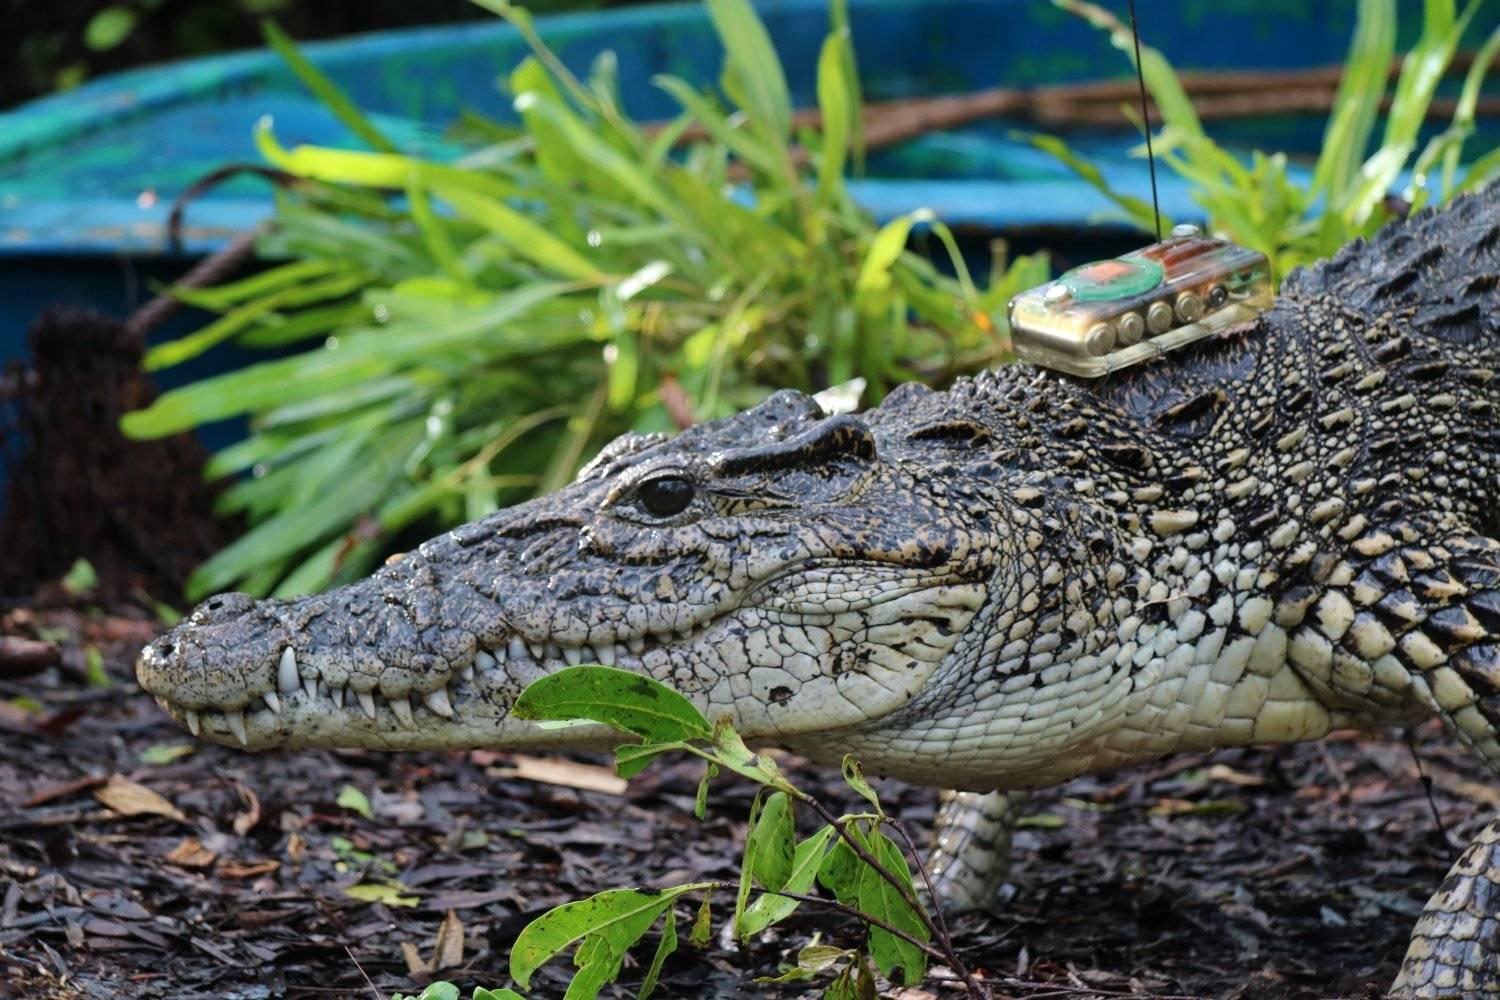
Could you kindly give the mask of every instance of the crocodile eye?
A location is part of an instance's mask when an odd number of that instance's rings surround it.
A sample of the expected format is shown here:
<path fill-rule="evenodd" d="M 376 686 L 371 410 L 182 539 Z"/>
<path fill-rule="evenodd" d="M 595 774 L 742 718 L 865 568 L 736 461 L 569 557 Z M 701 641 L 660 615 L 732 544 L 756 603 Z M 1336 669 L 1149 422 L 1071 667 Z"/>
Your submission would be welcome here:
<path fill-rule="evenodd" d="M 670 475 L 651 479 L 641 484 L 637 493 L 645 510 L 654 516 L 667 517 L 680 513 L 690 505 L 694 496 L 694 485 L 685 477 Z"/>

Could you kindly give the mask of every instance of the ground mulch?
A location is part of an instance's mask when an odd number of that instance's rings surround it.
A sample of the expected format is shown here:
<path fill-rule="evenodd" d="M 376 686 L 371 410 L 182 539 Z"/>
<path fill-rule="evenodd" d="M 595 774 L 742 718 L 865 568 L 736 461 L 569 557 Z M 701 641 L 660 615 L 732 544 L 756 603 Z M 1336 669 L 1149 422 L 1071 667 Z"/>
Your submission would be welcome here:
<path fill-rule="evenodd" d="M 158 630 L 143 610 L 107 614 L 63 598 L 48 607 L 11 607 L 0 627 L 0 997 L 387 997 L 440 977 L 469 987 L 505 985 L 508 947 L 525 923 L 547 907 L 609 887 L 734 878 L 751 790 L 719 779 L 704 822 L 691 816 L 698 768 L 689 761 L 655 766 L 620 789 L 585 790 L 557 782 L 609 785 L 600 758 L 577 757 L 571 769 L 501 753 L 239 752 L 190 739 L 132 683 L 133 652 Z M 1013 878 L 999 912 L 951 918 L 963 958 L 1006 997 L 1372 997 L 1391 981 L 1421 901 L 1500 800 L 1482 769 L 1426 726 L 1406 741 L 1341 735 L 1322 744 L 1174 758 L 1151 768 L 1077 781 L 1037 798 L 1018 838 Z M 775 974 L 816 931 L 829 941 L 853 941 L 855 928 L 841 919 L 810 913 L 739 951 L 718 931 L 731 900 L 717 902 L 714 944 L 701 952 L 685 944 L 668 960 L 657 997 L 810 997 L 809 985 L 757 985 L 755 977 Z M 934 793 L 887 782 L 882 791 L 913 827 L 931 819 Z M 788 758 L 794 779 L 836 805 L 854 806 L 837 777 Z M 560 997 L 568 970 L 559 962 L 539 975 L 530 996 Z M 902 1000 L 960 995 L 934 975 Z M 650 955 L 625 970 L 615 996 L 633 996 Z M 1415 760 L 1435 784 L 1429 802 Z"/>

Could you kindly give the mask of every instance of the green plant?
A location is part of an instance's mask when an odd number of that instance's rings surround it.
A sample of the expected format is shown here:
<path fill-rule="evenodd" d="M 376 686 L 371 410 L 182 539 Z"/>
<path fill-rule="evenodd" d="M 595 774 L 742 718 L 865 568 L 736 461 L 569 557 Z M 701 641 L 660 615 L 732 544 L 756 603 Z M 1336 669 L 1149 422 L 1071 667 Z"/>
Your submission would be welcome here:
<path fill-rule="evenodd" d="M 711 725 L 685 697 L 646 676 L 603 666 L 585 665 L 566 669 L 536 680 L 523 691 L 514 708 L 516 716 L 553 723 L 599 722 L 633 738 L 615 751 L 619 775 L 632 777 L 665 753 L 689 753 L 707 763 L 696 797 L 696 814 L 703 818 L 710 781 L 723 770 L 736 773 L 763 787 L 751 808 L 739 882 L 700 881 L 662 888 L 618 888 L 556 907 L 531 922 L 519 935 L 510 954 L 510 978 L 525 990 L 539 967 L 571 948 L 577 969 L 566 995 L 573 1000 L 589 1000 L 619 975 L 626 953 L 660 923 L 658 943 L 638 992 L 643 1000 L 652 992 L 664 961 L 678 946 L 677 906 L 699 896 L 688 939 L 701 948 L 710 939 L 713 899 L 720 893 L 733 897 L 733 936 L 745 942 L 791 916 L 803 904 L 858 918 L 867 928 L 863 942 L 853 947 L 813 943 L 800 950 L 796 965 L 771 982 L 802 981 L 833 970 L 823 996 L 835 1000 L 874 997 L 871 961 L 881 974 L 912 987 L 923 978 L 930 958 L 942 961 L 960 977 L 972 997 L 988 996 L 956 955 L 941 912 L 928 909 L 917 892 L 906 857 L 908 850 L 926 879 L 921 860 L 903 825 L 883 810 L 878 796 L 851 757 L 842 764 L 845 781 L 870 807 L 840 816 L 791 783 L 771 758 L 751 752 L 725 718 Z M 809 837 L 796 837 L 796 808 L 811 810 L 822 823 Z M 458 996 L 451 984 L 434 984 L 444 998 Z M 817 885 L 832 898 L 812 894 Z"/>
<path fill-rule="evenodd" d="M 509 74 L 521 127 L 488 127 L 504 138 L 450 165 L 402 154 L 273 28 L 267 37 L 301 76 L 374 150 L 284 149 L 264 121 L 256 136 L 266 160 L 300 181 L 281 195 L 274 228 L 259 244 L 263 257 L 288 260 L 248 279 L 180 297 L 222 315 L 203 329 L 149 352 L 148 368 L 176 365 L 228 339 L 259 348 L 321 340 L 322 347 L 178 388 L 123 419 L 127 434 L 155 437 L 243 413 L 251 416 L 251 436 L 213 456 L 211 476 L 252 472 L 223 495 L 222 510 L 247 515 L 252 530 L 199 568 L 188 584 L 192 596 L 234 585 L 255 594 L 308 592 L 365 573 L 390 545 L 390 535 L 418 521 L 456 524 L 563 484 L 601 444 L 624 430 L 654 431 L 729 414 L 784 386 L 814 390 L 862 377 L 877 400 L 891 384 L 913 379 L 939 382 L 1007 357 L 1002 309 L 1010 294 L 1047 277 L 1043 261 L 1022 257 L 984 292 L 974 286 L 948 229 L 923 211 L 878 227 L 849 199 L 842 175 L 856 144 L 860 96 L 843 5 L 835 1 L 816 81 L 825 129 L 802 138 L 815 152 L 810 171 L 794 165 L 788 95 L 778 58 L 748 0 L 707 0 L 726 52 L 722 88 L 732 107 L 672 76 L 656 80 L 683 108 L 666 128 L 650 132 L 626 118 L 615 97 L 613 57 L 605 53 L 583 81 L 563 69 L 520 8 L 485 0 L 530 39 L 534 53 Z M 948 250 L 956 278 L 905 248 L 913 227 L 925 225 Z M 678 138 L 692 126 L 712 137 L 677 153 Z M 729 179 L 732 159 L 749 170 L 742 186 Z"/>
<path fill-rule="evenodd" d="M 1294 268 L 1331 255 L 1355 237 L 1370 235 L 1391 217 L 1385 200 L 1402 171 L 1410 165 L 1411 181 L 1402 195 L 1414 210 L 1433 200 L 1441 205 L 1462 191 L 1475 190 L 1500 173 L 1500 149 L 1484 153 L 1460 176 L 1458 172 L 1465 140 L 1472 134 L 1475 110 L 1485 76 L 1500 49 L 1500 27 L 1493 28 L 1465 75 L 1451 126 L 1418 149 L 1418 133 L 1442 77 L 1483 0 L 1469 0 L 1460 14 L 1453 0 L 1425 0 L 1423 34 L 1404 59 L 1378 148 L 1367 155 L 1377 122 L 1396 43 L 1395 0 L 1359 0 L 1357 22 L 1336 99 L 1310 181 L 1301 185 L 1289 174 L 1287 154 L 1254 152 L 1248 165 L 1207 136 L 1173 68 L 1157 49 L 1140 46 L 1141 71 L 1164 122 L 1154 146 L 1161 161 L 1193 184 L 1195 201 L 1205 210 L 1210 229 L 1268 255 L 1277 281 Z M 1030 135 L 1032 144 L 1056 157 L 1109 197 L 1136 225 L 1153 229 L 1152 207 L 1141 199 L 1109 189 L 1100 173 L 1055 137 Z M 1135 59 L 1131 30 L 1105 9 L 1085 0 L 1053 0 L 1054 4 L 1081 17 L 1109 34 L 1113 45 Z"/>

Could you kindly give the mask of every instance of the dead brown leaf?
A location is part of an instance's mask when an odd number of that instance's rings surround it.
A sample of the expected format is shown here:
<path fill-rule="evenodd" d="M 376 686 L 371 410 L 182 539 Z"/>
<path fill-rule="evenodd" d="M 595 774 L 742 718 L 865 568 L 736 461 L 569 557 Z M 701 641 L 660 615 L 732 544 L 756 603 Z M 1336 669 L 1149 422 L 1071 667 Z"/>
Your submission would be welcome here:
<path fill-rule="evenodd" d="M 451 908 L 446 913 L 437 933 L 431 965 L 432 970 L 438 970 L 457 967 L 462 964 L 464 951 L 464 925 Z"/>
<path fill-rule="evenodd" d="M 261 815 L 260 805 L 257 797 L 251 789 L 242 782 L 236 780 L 235 786 L 245 807 L 245 811 L 236 815 L 233 820 L 233 828 L 236 834 L 243 837 L 260 821 Z"/>
<path fill-rule="evenodd" d="M 186 837 L 164 856 L 164 860 L 184 868 L 207 868 L 218 858 L 216 853 L 204 847 L 196 837 Z"/>
<path fill-rule="evenodd" d="M 25 803 L 26 808 L 33 808 L 54 800 L 72 795 L 80 791 L 95 788 L 105 783 L 107 779 L 101 776 L 85 776 L 71 781 L 48 786 L 36 792 Z"/>
<path fill-rule="evenodd" d="M 301 834 L 293 830 L 288 837 L 286 852 L 288 857 L 294 865 L 300 865 L 305 855 L 306 843 Z"/>
<path fill-rule="evenodd" d="M 186 823 L 188 818 L 165 798 L 153 790 L 118 775 L 113 775 L 104 786 L 93 790 L 96 799 L 116 813 L 123 816 L 158 815 Z"/>
<path fill-rule="evenodd" d="M 513 753 L 510 766 L 490 768 L 489 772 L 498 777 L 513 777 L 550 784 L 623 796 L 627 788 L 627 781 L 608 768 L 565 760 L 532 757 Z"/>
<path fill-rule="evenodd" d="M 264 861 L 243 863 L 227 861 L 221 862 L 217 869 L 217 874 L 223 878 L 240 879 L 250 878 L 276 871 L 281 863 L 273 859 Z"/>
<path fill-rule="evenodd" d="M 421 956 L 418 948 L 412 943 L 403 941 L 400 945 L 400 949 L 408 970 L 408 975 L 417 976 L 431 972 L 432 968 Z"/>
<path fill-rule="evenodd" d="M 1224 764 L 1214 764 L 1205 770 L 1205 775 L 1210 779 L 1248 787 L 1263 786 L 1267 783 L 1264 778 L 1236 770 Z"/>

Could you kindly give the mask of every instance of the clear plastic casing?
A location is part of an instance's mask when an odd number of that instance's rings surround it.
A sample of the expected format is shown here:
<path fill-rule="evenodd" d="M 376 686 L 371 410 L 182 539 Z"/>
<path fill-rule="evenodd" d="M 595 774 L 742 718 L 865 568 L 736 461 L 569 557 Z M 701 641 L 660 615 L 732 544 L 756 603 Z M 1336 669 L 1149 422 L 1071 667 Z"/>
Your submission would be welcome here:
<path fill-rule="evenodd" d="M 1194 226 L 1177 226 L 1170 238 L 1121 257 L 1082 265 L 1048 283 L 1015 296 L 1009 305 L 1014 351 L 1022 360 L 1085 377 L 1098 377 L 1166 353 L 1260 314 L 1273 303 L 1269 267 L 1265 255 L 1228 242 L 1205 237 Z"/>

